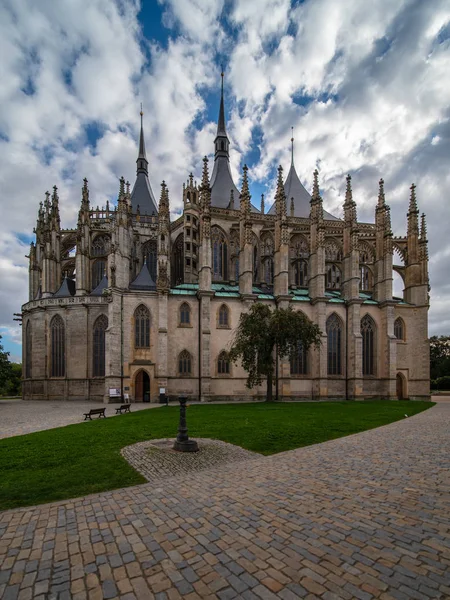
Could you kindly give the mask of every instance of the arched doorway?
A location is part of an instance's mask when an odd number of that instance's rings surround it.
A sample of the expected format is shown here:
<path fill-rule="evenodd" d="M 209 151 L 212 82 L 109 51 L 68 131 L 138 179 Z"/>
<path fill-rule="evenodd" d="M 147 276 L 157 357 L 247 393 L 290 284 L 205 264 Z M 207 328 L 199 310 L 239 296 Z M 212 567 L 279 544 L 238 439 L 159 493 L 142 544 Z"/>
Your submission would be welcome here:
<path fill-rule="evenodd" d="M 396 385 L 397 399 L 400 400 L 406 399 L 405 386 L 405 380 L 404 376 L 400 373 L 398 373 L 396 377 Z"/>
<path fill-rule="evenodd" d="M 135 380 L 135 402 L 150 402 L 150 378 L 147 372 L 142 370 L 137 373 Z"/>

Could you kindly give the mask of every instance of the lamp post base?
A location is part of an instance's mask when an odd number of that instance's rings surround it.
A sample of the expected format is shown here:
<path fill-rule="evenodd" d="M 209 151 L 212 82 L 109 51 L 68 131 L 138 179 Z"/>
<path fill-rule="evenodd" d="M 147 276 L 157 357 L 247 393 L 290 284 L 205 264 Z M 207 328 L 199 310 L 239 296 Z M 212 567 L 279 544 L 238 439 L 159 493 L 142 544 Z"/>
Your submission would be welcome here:
<path fill-rule="evenodd" d="M 194 440 L 189 439 L 185 441 L 181 441 L 175 440 L 175 441 L 173 445 L 173 449 L 177 451 L 184 452 L 195 452 L 199 451 L 198 445 L 196 441 Z"/>

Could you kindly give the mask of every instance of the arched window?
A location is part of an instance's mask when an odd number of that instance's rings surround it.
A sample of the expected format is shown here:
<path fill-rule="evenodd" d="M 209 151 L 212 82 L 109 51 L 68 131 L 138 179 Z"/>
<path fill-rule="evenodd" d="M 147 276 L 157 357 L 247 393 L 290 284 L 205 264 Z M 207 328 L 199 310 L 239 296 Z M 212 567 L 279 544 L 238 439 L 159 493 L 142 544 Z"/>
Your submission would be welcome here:
<path fill-rule="evenodd" d="M 271 285 L 273 284 L 274 270 L 274 241 L 272 235 L 269 233 L 264 233 L 261 237 L 260 247 L 261 257 L 262 279 L 266 284 Z"/>
<path fill-rule="evenodd" d="M 173 275 L 173 285 L 178 285 L 184 282 L 184 245 L 183 234 L 180 234 L 176 240 L 173 249 L 172 271 Z"/>
<path fill-rule="evenodd" d="M 327 320 L 326 324 L 327 338 L 328 366 L 328 375 L 341 375 L 342 373 L 341 363 L 342 351 L 342 323 L 336 314 L 332 314 Z"/>
<path fill-rule="evenodd" d="M 28 321 L 26 326 L 25 343 L 25 378 L 32 378 L 32 328 L 30 320 Z"/>
<path fill-rule="evenodd" d="M 307 374 L 307 354 L 304 350 L 301 340 L 298 344 L 297 351 L 293 357 L 291 357 L 290 364 L 290 371 L 291 375 L 303 375 Z"/>
<path fill-rule="evenodd" d="M 360 290 L 363 291 L 368 291 L 370 290 L 372 286 L 371 281 L 371 272 L 368 266 L 364 265 L 360 265 Z"/>
<path fill-rule="evenodd" d="M 147 267 L 152 278 L 154 282 L 156 282 L 157 276 L 157 244 L 156 240 L 148 240 L 143 246 L 143 260 L 146 261 Z"/>
<path fill-rule="evenodd" d="M 395 320 L 394 325 L 394 336 L 399 340 L 404 340 L 405 338 L 405 328 L 403 318 L 399 317 Z"/>
<path fill-rule="evenodd" d="M 105 377 L 105 333 L 108 326 L 108 320 L 105 315 L 101 315 L 95 320 L 93 331 L 93 377 Z"/>
<path fill-rule="evenodd" d="M 145 306 L 141 305 L 135 310 L 134 316 L 135 318 L 135 348 L 150 348 L 150 314 L 148 309 Z"/>
<path fill-rule="evenodd" d="M 224 281 L 228 279 L 228 245 L 224 234 L 218 227 L 213 227 L 211 236 L 212 250 L 212 276 L 214 281 Z"/>
<path fill-rule="evenodd" d="M 253 282 L 258 284 L 259 280 L 259 255 L 258 246 L 256 238 L 256 236 L 254 236 L 253 245 L 253 264 L 252 262 L 253 270 Z"/>
<path fill-rule="evenodd" d="M 308 241 L 302 236 L 297 234 L 291 237 L 289 248 L 289 255 L 291 268 L 290 271 L 290 283 L 295 285 L 298 287 L 307 287 L 308 283 L 308 271 L 309 249 Z"/>
<path fill-rule="evenodd" d="M 186 350 L 184 350 L 179 354 L 178 361 L 178 371 L 179 375 L 184 376 L 188 376 L 192 374 L 192 362 L 190 353 Z"/>
<path fill-rule="evenodd" d="M 307 287 L 308 283 L 308 263 L 305 259 L 301 259 L 294 263 L 294 282 L 297 287 Z"/>
<path fill-rule="evenodd" d="M 218 359 L 218 369 L 217 367 L 218 374 L 230 374 L 230 364 L 227 352 L 223 351 L 219 354 Z"/>
<path fill-rule="evenodd" d="M 93 290 L 98 286 L 106 272 L 106 260 L 102 259 L 97 259 L 92 266 L 92 288 Z"/>
<path fill-rule="evenodd" d="M 65 328 L 63 320 L 58 314 L 52 320 L 50 325 L 51 333 L 51 377 L 64 377 L 65 373 Z"/>
<path fill-rule="evenodd" d="M 91 254 L 93 257 L 104 256 L 108 254 L 110 250 L 110 236 L 98 235 L 94 240 L 91 247 Z"/>
<path fill-rule="evenodd" d="M 363 376 L 375 375 L 375 345 L 376 327 L 374 321 L 369 315 L 365 315 L 361 321 L 362 347 L 362 366 Z"/>
<path fill-rule="evenodd" d="M 229 311 L 228 307 L 224 304 L 222 304 L 219 309 L 218 314 L 218 327 L 225 328 L 229 328 L 230 324 L 229 323 Z"/>
<path fill-rule="evenodd" d="M 326 282 L 326 289 L 340 289 L 341 279 L 341 273 L 339 268 L 335 264 L 327 265 Z"/>
<path fill-rule="evenodd" d="M 181 326 L 185 326 L 190 325 L 191 321 L 191 310 L 189 304 L 185 302 L 183 302 L 180 307 L 179 322 Z"/>
<path fill-rule="evenodd" d="M 239 237 L 238 233 L 235 231 L 231 233 L 230 241 L 231 269 L 230 278 L 237 282 L 239 281 L 239 260 L 240 244 Z"/>

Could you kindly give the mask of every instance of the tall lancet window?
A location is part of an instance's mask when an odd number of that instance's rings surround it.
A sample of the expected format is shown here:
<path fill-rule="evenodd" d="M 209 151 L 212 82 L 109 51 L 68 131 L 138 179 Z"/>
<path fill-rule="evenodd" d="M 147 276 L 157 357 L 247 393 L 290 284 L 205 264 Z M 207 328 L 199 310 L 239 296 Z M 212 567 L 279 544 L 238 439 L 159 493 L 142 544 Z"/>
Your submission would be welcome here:
<path fill-rule="evenodd" d="M 290 371 L 291 375 L 307 375 L 307 354 L 304 349 L 302 342 L 300 341 L 298 344 L 296 353 L 290 360 Z"/>
<path fill-rule="evenodd" d="M 25 338 L 26 336 L 25 353 L 25 378 L 32 378 L 32 326 L 30 321 L 28 321 L 26 327 L 26 331 Z"/>
<path fill-rule="evenodd" d="M 99 284 L 103 278 L 106 273 L 106 260 L 102 259 L 98 259 L 93 262 L 92 268 L 92 289 L 94 290 Z"/>
<path fill-rule="evenodd" d="M 156 240 L 148 240 L 143 246 L 143 260 L 146 261 L 147 267 L 152 278 L 154 282 L 156 282 L 157 276 L 157 244 Z"/>
<path fill-rule="evenodd" d="M 65 328 L 63 320 L 60 315 L 55 315 L 50 323 L 51 337 L 51 377 L 64 377 L 65 373 Z"/>
<path fill-rule="evenodd" d="M 143 305 L 141 305 L 136 308 L 134 315 L 135 319 L 135 348 L 150 348 L 150 311 Z"/>
<path fill-rule="evenodd" d="M 309 249 L 309 245 L 306 239 L 302 236 L 298 235 L 294 235 L 291 239 L 289 248 L 290 266 L 290 280 L 291 284 L 300 287 L 308 287 L 308 271 Z"/>
<path fill-rule="evenodd" d="M 340 247 L 335 240 L 327 240 L 325 248 L 326 272 L 326 280 L 325 284 L 327 289 L 340 289 L 341 285 L 341 273 L 340 264 L 342 260 L 342 252 Z"/>
<path fill-rule="evenodd" d="M 105 315 L 101 315 L 95 320 L 93 331 L 93 377 L 105 377 L 105 333 L 108 326 L 108 320 Z"/>
<path fill-rule="evenodd" d="M 342 358 L 342 322 L 336 314 L 332 314 L 327 320 L 326 324 L 327 340 L 328 368 L 328 375 L 342 375 L 342 370 L 341 362 Z"/>
<path fill-rule="evenodd" d="M 239 235 L 236 231 L 231 234 L 230 243 L 231 266 L 230 273 L 230 279 L 234 279 L 235 283 L 239 281 L 239 258 L 240 246 Z"/>
<path fill-rule="evenodd" d="M 273 258 L 274 254 L 274 241 L 272 236 L 269 232 L 261 236 L 261 261 L 263 273 L 263 281 L 268 285 L 273 285 L 274 267 L 274 262 Z"/>
<path fill-rule="evenodd" d="M 172 260 L 172 280 L 174 287 L 184 282 L 184 245 L 183 234 L 180 234 L 176 240 L 173 247 Z"/>
<path fill-rule="evenodd" d="M 376 336 L 376 326 L 373 320 L 369 315 L 365 315 L 361 321 L 362 347 L 362 366 L 363 376 L 371 376 L 375 375 L 375 358 Z"/>
<path fill-rule="evenodd" d="M 228 246 L 226 238 L 223 232 L 218 227 L 213 227 L 211 232 L 212 254 L 212 277 L 214 281 L 224 281 L 228 280 Z"/>

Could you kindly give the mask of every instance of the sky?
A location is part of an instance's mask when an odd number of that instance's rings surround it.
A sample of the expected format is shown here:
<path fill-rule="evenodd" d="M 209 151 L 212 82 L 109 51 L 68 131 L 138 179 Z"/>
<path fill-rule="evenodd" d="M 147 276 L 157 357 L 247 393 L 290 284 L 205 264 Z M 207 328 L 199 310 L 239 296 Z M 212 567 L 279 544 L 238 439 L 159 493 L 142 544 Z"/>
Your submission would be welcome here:
<path fill-rule="evenodd" d="M 48 189 L 58 185 L 63 228 L 75 227 L 84 176 L 89 180 L 91 204 L 100 206 L 117 198 L 120 176 L 134 182 L 139 128 L 139 109 L 142 101 L 150 179 L 157 199 L 162 179 L 168 183 L 173 216 L 182 208 L 182 184 L 191 172 L 200 180 L 203 155 L 212 158 L 220 91 L 220 71 L 224 69 L 227 128 L 231 143 L 231 167 L 238 187 L 243 164 L 248 164 L 253 204 L 259 207 L 261 193 L 265 194 L 267 210 L 273 202 L 277 165 L 289 168 L 291 126 L 294 130 L 294 156 L 297 173 L 308 190 L 312 188 L 312 173 L 317 167 L 325 210 L 341 217 L 346 175 L 350 173 L 360 222 L 373 222 L 380 176 L 385 179 L 386 201 L 391 207 L 394 235 L 405 236 L 410 184 L 416 183 L 419 209 L 427 215 L 430 262 L 431 305 L 429 315 L 429 335 L 450 334 L 450 78 L 450 0 L 201 0 L 0 0 L 0 335 L 13 360 L 21 360 L 21 329 L 12 317 L 28 299 L 28 254 L 39 203 Z"/>

